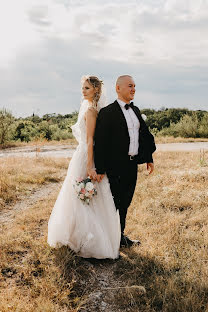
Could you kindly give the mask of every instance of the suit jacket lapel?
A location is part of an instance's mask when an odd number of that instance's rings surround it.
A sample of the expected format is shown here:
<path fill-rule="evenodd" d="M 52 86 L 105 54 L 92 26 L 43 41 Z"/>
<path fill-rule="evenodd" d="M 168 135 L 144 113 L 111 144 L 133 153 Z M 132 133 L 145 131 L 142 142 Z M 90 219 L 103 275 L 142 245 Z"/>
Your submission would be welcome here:
<path fill-rule="evenodd" d="M 124 127 L 129 138 L 130 140 L 128 129 L 127 123 L 125 117 L 119 104 L 117 101 L 117 100 L 114 102 L 116 111 L 118 114 L 118 118 L 120 121 L 122 127 Z"/>
<path fill-rule="evenodd" d="M 133 106 L 132 110 L 133 108 L 133 110 L 140 122 L 141 124 L 141 118 L 142 118 L 138 108 L 139 107 Z"/>
<path fill-rule="evenodd" d="M 139 120 L 140 124 L 139 132 L 141 133 L 143 131 L 145 122 L 144 121 L 142 118 L 139 108 L 136 106 L 135 107 L 134 105 L 133 110 Z"/>
<path fill-rule="evenodd" d="M 139 112 L 138 111 L 135 107 L 134 105 L 133 108 L 132 108 L 138 119 L 140 120 Z"/>

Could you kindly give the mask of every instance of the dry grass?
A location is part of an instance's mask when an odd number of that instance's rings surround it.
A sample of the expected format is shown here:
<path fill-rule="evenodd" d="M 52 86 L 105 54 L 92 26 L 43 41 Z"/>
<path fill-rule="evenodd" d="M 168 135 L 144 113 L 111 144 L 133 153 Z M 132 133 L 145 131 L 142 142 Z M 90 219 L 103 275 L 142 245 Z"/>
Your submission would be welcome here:
<path fill-rule="evenodd" d="M 203 312 L 208 311 L 208 235 L 207 227 L 208 213 L 207 205 L 208 201 L 208 167 L 201 167 L 198 153 L 182 152 L 159 152 L 155 154 L 156 169 L 154 175 L 148 177 L 144 166 L 140 166 L 137 186 L 134 198 L 128 213 L 126 232 L 131 238 L 139 238 L 142 243 L 141 247 L 134 247 L 129 250 L 124 248 L 121 253 L 123 257 L 119 261 L 105 262 L 98 261 L 89 268 L 82 259 L 77 257 L 66 247 L 56 250 L 50 249 L 47 243 L 47 222 L 53 205 L 58 193 L 40 201 L 21 215 L 17 216 L 15 222 L 2 226 L 0 235 L 1 249 L 1 268 L 0 282 L 3 295 L 0 304 L 0 311 L 39 311 L 43 312 L 83 311 L 91 312 L 98 311 L 118 312 L 122 311 L 163 312 Z M 94 304 L 88 305 L 88 300 L 94 292 Z M 102 310 L 103 302 L 112 308 Z M 99 282 L 106 274 L 107 280 Z M 208 160 L 208 152 L 204 155 Z M 82 310 L 85 304 L 86 308 Z"/>
<path fill-rule="evenodd" d="M 128 252 L 128 260 L 120 262 L 117 274 L 122 274 L 130 285 L 143 285 L 146 290 L 146 295 L 132 297 L 134 305 L 144 311 L 191 311 L 195 312 L 202 311 L 208 311 L 208 211 L 208 167 L 200 167 L 199 153 L 191 153 L 169 152 L 167 153 L 157 153 L 155 159 L 156 170 L 152 177 L 146 177 L 144 173 L 140 168 L 136 191 L 133 202 L 129 210 L 127 224 L 127 233 L 134 237 L 139 237 L 142 242 L 141 248 L 134 248 Z M 127 307 L 130 298 L 123 300 L 123 308 Z M 208 151 L 205 157 L 208 161 Z"/>
<path fill-rule="evenodd" d="M 72 266 L 74 257 L 72 252 L 68 249 L 63 247 L 57 251 L 52 251 L 47 244 L 46 240 L 48 213 L 54 202 L 55 196 L 33 205 L 33 208 L 16 217 L 15 221 L 15 225 L 10 223 L 6 226 L 2 226 L 0 235 L 1 253 L 1 273 L 0 277 L 1 291 L 0 312 L 15 311 L 22 311 L 56 312 L 75 311 L 72 306 L 68 297 L 73 286 L 73 275 L 66 276 L 67 265 Z"/>
<path fill-rule="evenodd" d="M 51 140 L 49 141 L 45 139 L 37 139 L 33 141 L 27 142 L 18 142 L 20 141 L 14 142 L 8 142 L 2 145 L 0 145 L 0 150 L 2 149 L 20 147 L 34 147 L 34 145 L 37 149 L 38 147 L 40 148 L 43 146 L 58 145 L 56 146 L 63 145 L 67 145 L 65 144 L 73 145 L 77 145 L 77 141 L 73 138 L 74 139 L 59 140 L 61 141 Z"/>
<path fill-rule="evenodd" d="M 18 198 L 22 195 L 28 195 L 37 188 L 44 184 L 52 182 L 57 182 L 61 180 L 60 172 L 61 169 L 66 169 L 68 164 L 68 160 L 63 158 L 63 159 L 36 157 L 37 158 L 23 157 L 10 157 L 1 159 L 0 166 L 0 210 L 7 206 L 6 205 L 15 203 Z M 61 172 L 63 175 L 63 170 Z"/>

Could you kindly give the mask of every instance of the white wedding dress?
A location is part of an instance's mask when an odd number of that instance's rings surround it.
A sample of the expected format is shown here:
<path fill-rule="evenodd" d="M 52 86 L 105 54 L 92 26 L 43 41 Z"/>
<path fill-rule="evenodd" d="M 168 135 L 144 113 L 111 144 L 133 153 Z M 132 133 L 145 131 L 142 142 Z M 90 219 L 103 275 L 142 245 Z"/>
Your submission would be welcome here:
<path fill-rule="evenodd" d="M 97 194 L 91 200 L 89 205 L 83 204 L 81 200 L 77 198 L 77 195 L 73 186 L 75 180 L 81 177 L 86 179 L 87 175 L 86 169 L 87 163 L 86 126 L 84 116 L 89 104 L 87 100 L 84 100 L 81 105 L 78 120 L 72 128 L 73 133 L 79 144 L 69 164 L 68 171 L 52 211 L 48 224 L 48 244 L 52 247 L 58 248 L 64 245 L 68 246 L 82 257 L 87 258 L 93 257 L 98 259 L 109 258 L 115 259 L 119 257 L 120 236 L 121 236 L 119 212 L 115 207 L 108 179 L 106 175 L 100 183 L 96 182 Z"/>

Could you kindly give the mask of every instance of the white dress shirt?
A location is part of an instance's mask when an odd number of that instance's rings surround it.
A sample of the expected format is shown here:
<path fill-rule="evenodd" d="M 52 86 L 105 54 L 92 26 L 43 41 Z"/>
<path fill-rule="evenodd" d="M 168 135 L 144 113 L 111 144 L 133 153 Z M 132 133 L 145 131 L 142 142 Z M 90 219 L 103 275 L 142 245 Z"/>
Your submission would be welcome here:
<path fill-rule="evenodd" d="M 129 152 L 128 154 L 133 156 L 138 154 L 139 142 L 139 133 L 140 123 L 137 117 L 131 107 L 130 106 L 128 110 L 126 110 L 124 106 L 127 104 L 119 99 L 117 99 L 117 101 L 119 104 L 121 108 L 127 123 L 128 130 L 130 139 Z"/>

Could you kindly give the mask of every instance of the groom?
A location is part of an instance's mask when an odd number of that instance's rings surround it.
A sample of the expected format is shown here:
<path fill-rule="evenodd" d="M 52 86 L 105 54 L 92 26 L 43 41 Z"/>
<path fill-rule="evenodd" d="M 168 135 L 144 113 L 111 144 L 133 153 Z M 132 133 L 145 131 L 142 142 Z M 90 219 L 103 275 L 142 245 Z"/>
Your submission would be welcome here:
<path fill-rule="evenodd" d="M 152 154 L 156 149 L 154 138 L 150 132 L 141 116 L 139 108 L 131 102 L 134 98 L 135 90 L 135 83 L 132 77 L 128 75 L 119 76 L 116 82 L 117 101 L 101 109 L 98 115 L 95 132 L 94 157 L 97 176 L 97 181 L 100 182 L 106 172 L 109 181 L 111 190 L 115 205 L 119 211 L 121 228 L 121 238 L 120 247 L 129 247 L 135 244 L 139 245 L 141 243 L 138 240 L 134 241 L 128 238 L 124 233 L 127 210 L 131 202 L 135 189 L 137 178 L 137 165 L 143 163 L 147 163 L 147 169 L 151 174 L 154 169 Z"/>

